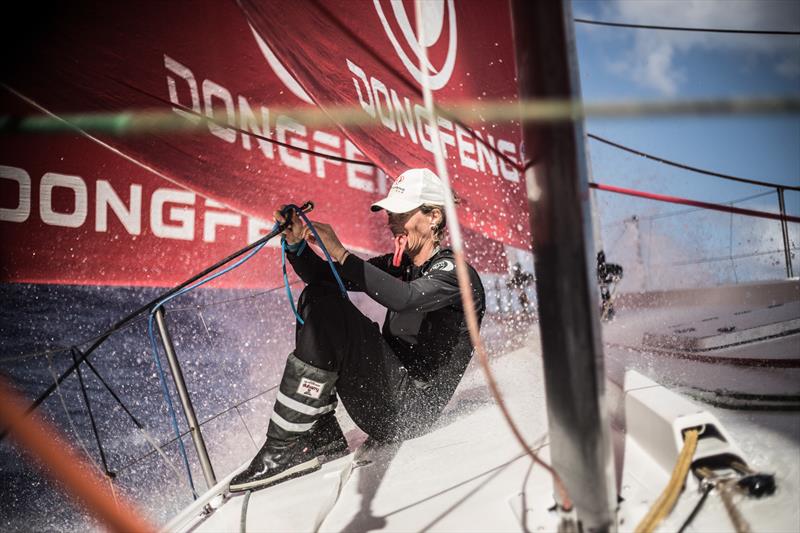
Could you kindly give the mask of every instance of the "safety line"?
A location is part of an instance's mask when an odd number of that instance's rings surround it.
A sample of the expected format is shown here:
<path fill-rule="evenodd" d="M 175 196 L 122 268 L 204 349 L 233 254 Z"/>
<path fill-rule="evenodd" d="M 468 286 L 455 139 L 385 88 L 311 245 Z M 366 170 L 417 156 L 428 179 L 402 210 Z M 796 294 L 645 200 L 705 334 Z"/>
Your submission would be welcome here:
<path fill-rule="evenodd" d="M 262 296 L 274 292 L 283 288 L 283 285 L 274 287 L 245 296 L 218 300 L 198 305 L 170 308 L 172 313 L 189 310 L 203 309 L 214 306 L 245 300 Z M 55 354 L 71 350 L 72 346 L 65 345 L 19 355 L 0 358 L 0 364 L 17 362 L 22 360 L 43 357 L 49 354 Z M 75 348 L 95 341 L 106 335 L 107 331 L 85 339 L 74 344 Z M 134 326 L 140 321 L 145 320 L 144 315 L 129 322 L 114 331 L 121 331 Z M 303 280 L 296 279 L 290 282 L 291 286 L 299 283 Z"/>
<path fill-rule="evenodd" d="M 203 421 L 199 422 L 198 426 L 200 427 L 237 408 L 278 388 L 277 384 L 231 406 L 222 411 L 211 416 Z M 140 456 L 117 469 L 118 472 L 123 472 L 139 463 L 143 460 L 151 456 L 159 449 L 167 446 L 177 441 L 177 438 L 173 437 L 159 445 L 154 446 L 155 449 Z M 181 438 L 190 434 L 190 429 L 181 433 Z"/>
<path fill-rule="evenodd" d="M 77 367 L 76 371 L 83 399 L 85 403 L 90 420 L 91 425 L 97 445 L 101 460 L 105 473 L 109 478 L 113 478 L 115 475 L 109 468 L 105 452 L 100 437 L 93 411 L 82 375 L 80 367 Z M 76 359 L 76 352 L 81 353 L 78 349 L 73 347 L 71 355 L 74 362 Z"/>
<path fill-rule="evenodd" d="M 145 312 L 149 311 L 151 307 L 163 299 L 174 294 L 240 256 L 271 239 L 275 235 L 270 233 L 212 265 L 164 293 L 118 321 L 104 334 L 97 339 L 78 359 L 76 363 L 74 363 L 61 374 L 56 381 L 55 385 L 51 385 L 32 402 L 26 411 L 29 413 L 35 410 L 54 391 L 56 386 L 70 375 L 82 361 L 86 359 L 116 331 Z M 7 431 L 3 430 L 0 434 L 0 442 L 4 439 Z"/>
<path fill-rule="evenodd" d="M 144 426 L 132 413 L 116 393 L 96 369 L 89 359 L 85 359 L 85 363 L 118 404 L 133 422 L 139 431 L 141 431 L 144 438 L 153 448 L 153 453 L 157 452 L 176 476 L 176 479 L 180 480 L 181 474 L 152 435 L 148 432 Z"/>
<path fill-rule="evenodd" d="M 783 220 L 794 223 L 800 223 L 800 217 L 788 215 L 784 215 L 748 209 L 734 207 L 671 196 L 652 193 L 592 182 L 590 182 L 589 187 L 599 190 L 664 202 L 678 204 L 694 206 L 706 209 L 742 215 L 782 221 Z"/>
<path fill-rule="evenodd" d="M 706 209 L 700 208 L 693 208 L 691 209 L 683 209 L 669 212 L 643 216 L 635 215 L 635 220 L 630 218 L 619 220 L 602 225 L 603 228 L 607 228 L 623 224 L 626 224 L 637 221 L 655 220 L 674 217 L 703 211 Z M 732 200 L 727 204 L 735 204 L 763 197 L 774 195 L 774 191 L 767 191 L 760 193 Z"/>
<path fill-rule="evenodd" d="M 726 256 L 709 257 L 693 260 L 670 262 L 672 263 L 651 263 L 648 265 L 652 268 L 665 268 L 677 266 L 686 266 L 726 261 L 730 261 L 755 257 L 759 257 L 784 253 L 783 249 L 771 250 L 766 251 L 734 255 L 730 254 Z M 798 246 L 793 246 L 791 250 L 798 250 Z M 733 247 L 729 243 L 729 249 Z"/>
<path fill-rule="evenodd" d="M 795 186 L 785 185 L 746 178 L 731 175 L 708 170 L 663 158 L 658 156 L 629 147 L 592 133 L 587 133 L 587 137 L 616 148 L 660 163 L 706 175 L 743 183 L 775 188 L 781 188 L 787 190 L 800 191 L 800 186 Z"/>
<path fill-rule="evenodd" d="M 98 467 L 84 442 L 79 433 L 72 417 L 69 412 L 63 393 L 59 384 L 56 385 L 56 393 L 75 438 L 86 457 L 93 467 L 100 471 L 100 468 Z M 54 370 L 52 357 L 48 356 L 48 370 L 54 380 L 56 379 L 56 374 Z"/>
<path fill-rule="evenodd" d="M 694 32 L 717 33 L 740 34 L 769 35 L 800 35 L 800 31 L 774 30 L 756 30 L 736 29 L 714 28 L 690 27 L 675 26 L 653 25 L 629 23 L 604 21 L 580 18 L 573 18 L 574 22 L 585 24 L 603 26 L 642 29 Z"/>
<path fill-rule="evenodd" d="M 14 356 L 7 356 L 0 359 L 0 364 L 11 363 L 29 359 L 44 357 L 48 355 L 53 355 L 71 350 L 72 346 L 64 345 L 25 354 Z M 81 346 L 98 340 L 104 337 L 105 333 L 106 332 L 95 335 L 95 336 L 76 343 L 75 346 Z M 140 316 L 139 320 L 132 320 L 114 331 L 121 331 L 127 329 L 136 325 L 138 321 L 145 318 Z"/>

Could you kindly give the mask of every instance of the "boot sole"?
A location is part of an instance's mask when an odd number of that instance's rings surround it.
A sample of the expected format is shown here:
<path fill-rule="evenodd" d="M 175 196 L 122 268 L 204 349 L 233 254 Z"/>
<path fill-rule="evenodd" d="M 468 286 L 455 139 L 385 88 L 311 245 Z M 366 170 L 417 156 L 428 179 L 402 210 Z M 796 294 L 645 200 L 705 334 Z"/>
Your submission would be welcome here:
<path fill-rule="evenodd" d="M 321 467 L 319 460 L 315 458 L 287 469 L 273 476 L 255 481 L 233 485 L 229 485 L 229 492 L 240 492 L 248 490 L 253 490 L 263 488 L 309 473 L 319 470 Z"/>

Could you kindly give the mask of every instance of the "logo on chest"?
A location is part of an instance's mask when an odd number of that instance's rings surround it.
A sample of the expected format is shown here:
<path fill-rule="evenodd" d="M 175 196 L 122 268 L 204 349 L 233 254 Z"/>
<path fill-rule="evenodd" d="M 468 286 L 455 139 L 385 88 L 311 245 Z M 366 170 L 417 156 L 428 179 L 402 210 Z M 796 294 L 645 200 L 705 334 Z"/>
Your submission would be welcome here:
<path fill-rule="evenodd" d="M 438 261 L 432 265 L 428 272 L 431 272 L 439 270 L 446 272 L 451 271 L 455 269 L 455 265 L 453 261 L 448 259 Z"/>

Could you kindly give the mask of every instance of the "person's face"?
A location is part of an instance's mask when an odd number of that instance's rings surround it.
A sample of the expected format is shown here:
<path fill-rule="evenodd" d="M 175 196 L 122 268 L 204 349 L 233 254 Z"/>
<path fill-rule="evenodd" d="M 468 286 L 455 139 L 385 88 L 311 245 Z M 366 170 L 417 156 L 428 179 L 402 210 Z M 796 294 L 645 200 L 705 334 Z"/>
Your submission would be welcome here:
<path fill-rule="evenodd" d="M 419 249 L 428 241 L 434 239 L 434 231 L 432 226 L 438 223 L 437 214 L 436 210 L 426 214 L 419 208 L 405 213 L 392 213 L 387 211 L 388 219 L 388 225 L 394 237 L 401 235 L 407 235 L 407 248 L 410 250 Z"/>

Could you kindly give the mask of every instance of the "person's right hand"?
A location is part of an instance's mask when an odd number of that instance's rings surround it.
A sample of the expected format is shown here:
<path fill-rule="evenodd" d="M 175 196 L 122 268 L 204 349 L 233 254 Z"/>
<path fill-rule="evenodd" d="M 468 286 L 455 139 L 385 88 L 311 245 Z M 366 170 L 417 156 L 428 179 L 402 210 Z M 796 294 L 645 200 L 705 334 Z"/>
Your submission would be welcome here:
<path fill-rule="evenodd" d="M 305 230 L 305 225 L 300 216 L 298 216 L 296 212 L 293 212 L 291 218 L 291 225 L 283 231 L 283 235 L 285 236 L 286 242 L 290 245 L 296 244 L 302 240 Z M 281 223 L 285 222 L 285 217 L 281 214 L 281 210 L 276 210 L 273 215 L 274 221 Z"/>

